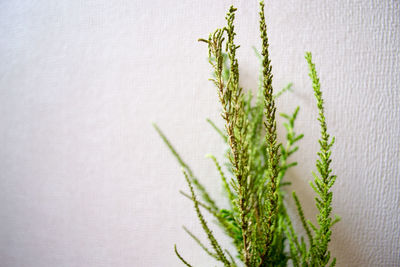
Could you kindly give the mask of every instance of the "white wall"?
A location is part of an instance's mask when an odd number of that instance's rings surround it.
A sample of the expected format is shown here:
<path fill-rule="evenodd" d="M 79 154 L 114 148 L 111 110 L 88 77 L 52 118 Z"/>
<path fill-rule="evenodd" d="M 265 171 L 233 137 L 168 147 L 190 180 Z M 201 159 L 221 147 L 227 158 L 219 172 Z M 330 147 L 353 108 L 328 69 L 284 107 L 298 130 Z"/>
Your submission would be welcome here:
<path fill-rule="evenodd" d="M 74 1 L 0 1 L 0 266 L 20 267 L 25 266 L 181 266 L 173 253 L 173 244 L 177 243 L 183 255 L 196 266 L 210 266 L 210 260 L 181 229 L 182 223 L 201 235 L 201 231 L 191 204 L 178 193 L 178 189 L 187 189 L 179 167 L 151 126 L 151 122 L 157 122 L 214 195 L 219 196 L 221 189 L 213 164 L 203 156 L 210 151 L 220 157 L 223 147 L 219 137 L 206 125 L 205 118 L 209 117 L 220 123 L 216 91 L 208 80 L 210 69 L 206 59 L 207 47 L 196 41 L 224 23 L 224 15 L 231 1 L 204 0 L 200 1 Z M 306 215 L 314 219 L 313 193 L 308 184 L 316 157 L 319 129 L 316 119 L 317 113 L 304 56 L 306 50 L 312 51 L 320 74 L 326 107 L 329 130 L 337 139 L 333 156 L 333 166 L 338 177 L 334 190 L 334 212 L 342 217 L 333 234 L 331 248 L 338 261 L 338 266 L 400 266 L 399 218 L 400 80 L 400 10 L 398 1 L 345 1 L 285 1 L 269 0 L 266 10 L 274 75 L 274 86 L 279 89 L 289 82 L 294 82 L 294 93 L 282 97 L 277 105 L 280 111 L 290 112 L 299 104 L 301 109 L 296 128 L 305 135 L 296 158 L 300 165 L 288 175 L 306 208 Z M 238 8 L 237 23 L 241 80 L 244 87 L 256 89 L 257 62 L 250 46 L 259 46 L 257 1 L 233 1 Z M 283 136 L 283 128 L 279 126 L 279 134 Z"/>

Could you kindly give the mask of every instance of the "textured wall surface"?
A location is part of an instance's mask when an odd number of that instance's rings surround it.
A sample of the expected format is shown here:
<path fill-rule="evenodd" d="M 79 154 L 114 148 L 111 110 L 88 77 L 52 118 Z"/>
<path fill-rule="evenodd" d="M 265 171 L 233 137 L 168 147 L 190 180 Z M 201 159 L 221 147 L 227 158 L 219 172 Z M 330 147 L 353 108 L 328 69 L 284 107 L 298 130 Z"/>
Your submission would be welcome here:
<path fill-rule="evenodd" d="M 220 158 L 224 146 L 219 138 L 204 120 L 208 117 L 220 123 L 216 91 L 208 80 L 210 73 L 205 45 L 196 41 L 224 23 L 225 13 L 231 2 L 210 0 L 194 1 L 130 1 L 83 1 L 16 1 L 0 1 L 0 266 L 10 267 L 99 266 L 181 266 L 173 253 L 173 244 L 177 243 L 183 255 L 196 266 L 210 266 L 210 260 L 180 228 L 183 224 L 203 237 L 191 204 L 179 194 L 177 190 L 186 188 L 179 167 L 151 126 L 156 121 L 217 200 L 221 192 L 220 184 L 212 162 L 203 155 L 211 152 Z M 333 153 L 333 166 L 338 177 L 334 190 L 334 211 L 343 218 L 335 228 L 331 245 L 332 252 L 338 259 L 338 266 L 400 266 L 400 202 L 399 152 L 400 146 L 400 14 L 399 1 L 377 1 L 357 0 L 321 1 L 269 0 L 266 10 L 275 88 L 281 88 L 289 82 L 294 82 L 294 92 L 281 97 L 278 102 L 279 112 L 291 112 L 299 104 L 301 108 L 296 128 L 305 135 L 295 159 L 300 163 L 288 175 L 305 206 L 306 217 L 315 218 L 313 193 L 309 186 L 318 148 L 317 139 L 319 135 L 316 107 L 304 57 L 304 51 L 312 51 L 321 79 L 325 99 L 329 131 L 337 138 Z M 257 1 L 233 1 L 238 8 L 236 25 L 242 86 L 248 90 L 257 88 L 258 63 L 250 46 L 259 47 Z M 279 125 L 279 133 L 282 137 L 285 131 Z"/>

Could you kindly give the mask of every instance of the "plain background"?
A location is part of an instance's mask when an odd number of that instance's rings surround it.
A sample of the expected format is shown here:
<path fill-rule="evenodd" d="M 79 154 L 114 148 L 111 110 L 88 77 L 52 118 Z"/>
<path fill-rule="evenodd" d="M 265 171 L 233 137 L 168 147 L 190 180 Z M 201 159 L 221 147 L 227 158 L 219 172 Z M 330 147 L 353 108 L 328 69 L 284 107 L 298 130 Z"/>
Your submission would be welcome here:
<path fill-rule="evenodd" d="M 173 253 L 173 243 L 177 244 L 182 254 L 196 266 L 209 266 L 214 264 L 181 229 L 183 224 L 205 240 L 191 204 L 177 192 L 186 186 L 179 167 L 152 127 L 151 122 L 157 122 L 216 199 L 221 200 L 221 186 L 212 162 L 203 156 L 213 152 L 220 160 L 225 146 L 205 120 L 208 116 L 221 126 L 216 91 L 208 80 L 211 70 L 207 60 L 207 47 L 196 40 L 224 24 L 224 16 L 231 2 L 238 8 L 236 24 L 241 83 L 246 90 L 257 89 L 258 63 L 251 46 L 260 47 L 258 28 L 258 1 L 167 1 L 104 1 L 63 0 L 55 1 L 0 1 L 0 267 L 101 266 L 182 266 Z M 338 266 L 400 266 L 399 156 L 400 142 L 400 10 L 398 1 L 381 0 L 297 1 L 270 0 L 265 4 L 275 89 L 280 89 L 290 82 L 294 83 L 294 92 L 281 97 L 278 102 L 279 112 L 292 112 L 297 105 L 302 106 L 295 129 L 305 135 L 295 156 L 300 165 L 291 170 L 286 178 L 294 183 L 288 191 L 296 190 L 305 207 L 306 216 L 315 220 L 314 195 L 309 185 L 318 147 L 319 130 L 316 106 L 304 56 L 304 51 L 312 51 L 321 80 L 329 131 L 337 140 L 333 150 L 333 166 L 338 178 L 334 188 L 334 212 L 343 218 L 335 227 L 330 248 L 338 260 Z M 226 247 L 230 244 L 211 223 Z M 284 129 L 279 118 L 279 136 L 284 138 Z M 289 209 L 293 212 L 293 201 L 288 201 Z"/>

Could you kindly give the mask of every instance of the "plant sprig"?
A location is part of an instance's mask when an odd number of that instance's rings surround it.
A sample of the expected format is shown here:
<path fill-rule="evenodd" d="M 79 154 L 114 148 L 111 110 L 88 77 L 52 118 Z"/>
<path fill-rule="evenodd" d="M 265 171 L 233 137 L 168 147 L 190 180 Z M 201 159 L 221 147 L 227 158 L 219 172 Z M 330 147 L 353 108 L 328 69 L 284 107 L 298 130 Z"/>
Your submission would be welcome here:
<path fill-rule="evenodd" d="M 229 208 L 220 208 L 181 157 L 161 130 L 154 124 L 155 128 L 182 168 L 190 193 L 180 192 L 192 202 L 199 221 L 209 242 L 209 247 L 190 231 L 184 227 L 188 235 L 210 256 L 225 266 L 238 266 L 233 258 L 237 258 L 247 267 L 286 266 L 291 262 L 293 266 L 334 266 L 336 262 L 328 248 L 332 233 L 331 228 L 340 218 L 331 216 L 333 194 L 331 190 L 336 178 L 332 173 L 331 162 L 331 149 L 335 139 L 328 134 L 324 110 L 324 104 L 318 76 L 310 52 L 306 53 L 306 59 L 309 65 L 311 79 L 319 113 L 318 120 L 321 128 L 320 149 L 316 163 L 317 173 L 313 173 L 314 179 L 310 184 L 317 195 L 315 199 L 318 212 L 316 226 L 306 219 L 298 196 L 293 192 L 293 196 L 301 224 L 305 229 L 308 244 L 304 237 L 297 234 L 286 209 L 285 191 L 281 188 L 291 182 L 286 180 L 287 170 L 297 165 L 297 162 L 291 162 L 290 157 L 299 150 L 298 142 L 303 138 L 303 134 L 296 134 L 295 124 L 300 107 L 296 108 L 292 114 L 279 114 L 284 120 L 283 125 L 286 129 L 286 144 L 278 143 L 277 134 L 276 107 L 275 100 L 284 93 L 292 90 L 291 83 L 276 94 L 272 85 L 272 70 L 263 1 L 260 1 L 260 20 L 261 54 L 255 49 L 256 56 L 259 57 L 261 70 L 259 79 L 260 84 L 257 96 L 254 98 L 251 92 L 244 93 L 239 83 L 239 66 L 236 53 L 239 46 L 235 44 L 235 30 L 234 23 L 236 8 L 231 6 L 226 16 L 226 26 L 215 31 L 206 39 L 198 39 L 208 45 L 209 59 L 213 72 L 211 80 L 215 86 L 221 107 L 221 114 L 224 124 L 223 129 L 208 118 L 207 122 L 220 135 L 228 147 L 224 155 L 225 161 L 222 165 L 214 155 L 208 155 L 212 160 L 218 173 L 229 204 Z M 204 217 L 202 211 L 209 212 L 231 240 L 237 250 L 231 254 L 220 245 Z M 175 247 L 175 252 L 180 261 L 187 266 L 191 266 L 179 253 Z M 202 201 L 198 200 L 197 194 L 201 197 Z"/>

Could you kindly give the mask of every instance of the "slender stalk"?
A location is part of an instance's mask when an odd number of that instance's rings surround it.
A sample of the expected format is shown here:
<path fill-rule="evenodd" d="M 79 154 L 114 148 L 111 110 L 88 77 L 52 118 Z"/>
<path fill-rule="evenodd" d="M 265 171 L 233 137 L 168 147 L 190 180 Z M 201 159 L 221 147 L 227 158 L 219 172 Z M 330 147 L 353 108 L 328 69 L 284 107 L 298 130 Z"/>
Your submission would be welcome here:
<path fill-rule="evenodd" d="M 276 114 L 275 99 L 273 94 L 272 79 L 272 68 L 268 50 L 269 46 L 267 34 L 267 28 L 265 20 L 264 7 L 264 1 L 260 1 L 260 28 L 262 44 L 262 51 L 261 53 L 262 57 L 263 81 L 262 85 L 265 102 L 265 113 L 266 147 L 268 155 L 269 178 L 268 185 L 267 208 L 266 206 L 267 216 L 265 224 L 266 232 L 265 249 L 260 266 L 263 266 L 264 262 L 268 261 L 268 255 L 272 242 L 274 226 L 278 211 L 278 185 L 279 163 L 279 146 L 277 142 L 277 134 L 275 112 Z"/>

